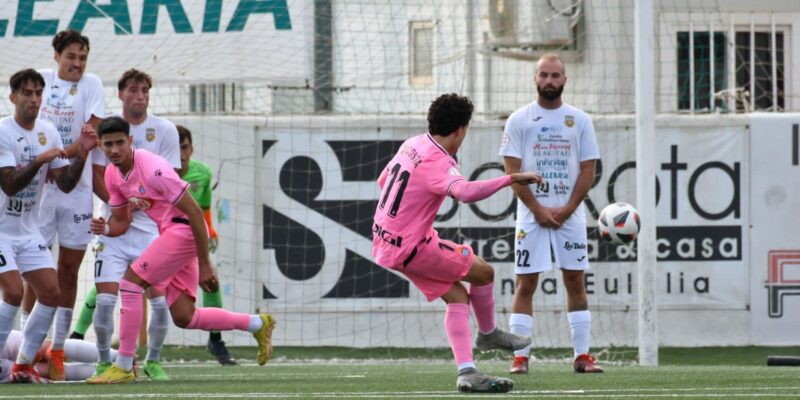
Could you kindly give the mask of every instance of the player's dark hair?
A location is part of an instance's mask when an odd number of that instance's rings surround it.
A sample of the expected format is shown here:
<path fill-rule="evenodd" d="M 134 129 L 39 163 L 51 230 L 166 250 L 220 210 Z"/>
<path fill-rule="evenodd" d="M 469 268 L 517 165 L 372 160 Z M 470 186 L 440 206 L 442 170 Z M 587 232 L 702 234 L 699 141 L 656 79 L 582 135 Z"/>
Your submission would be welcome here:
<path fill-rule="evenodd" d="M 67 46 L 77 43 L 88 52 L 90 49 L 88 37 L 84 36 L 79 32 L 73 29 L 69 29 L 60 32 L 55 35 L 52 41 L 52 46 L 57 53 L 61 54 Z"/>
<path fill-rule="evenodd" d="M 469 98 L 453 93 L 449 93 L 440 96 L 432 102 L 427 115 L 429 133 L 433 135 L 444 136 L 448 136 L 459 128 L 467 126 L 469 124 L 474 107 Z"/>
<path fill-rule="evenodd" d="M 186 139 L 188 140 L 189 144 L 193 144 L 191 131 L 187 128 L 181 125 L 176 125 L 179 135 L 179 143 L 181 143 Z"/>
<path fill-rule="evenodd" d="M 15 73 L 10 77 L 9 82 L 10 87 L 12 93 L 19 91 L 26 83 L 31 82 L 36 83 L 43 87 L 45 86 L 45 82 L 41 74 L 33 69 L 24 69 Z"/>
<path fill-rule="evenodd" d="M 152 88 L 153 82 L 152 77 L 145 72 L 132 68 L 123 73 L 123 75 L 119 78 L 118 83 L 118 90 L 121 91 L 125 89 L 129 84 L 137 82 L 143 82 L 148 84 L 148 88 Z"/>
<path fill-rule="evenodd" d="M 130 134 L 130 124 L 125 120 L 121 117 L 117 116 L 112 116 L 102 120 L 97 129 L 98 133 L 98 137 L 102 137 L 105 134 L 119 133 L 123 133 L 127 136 L 131 135 Z"/>

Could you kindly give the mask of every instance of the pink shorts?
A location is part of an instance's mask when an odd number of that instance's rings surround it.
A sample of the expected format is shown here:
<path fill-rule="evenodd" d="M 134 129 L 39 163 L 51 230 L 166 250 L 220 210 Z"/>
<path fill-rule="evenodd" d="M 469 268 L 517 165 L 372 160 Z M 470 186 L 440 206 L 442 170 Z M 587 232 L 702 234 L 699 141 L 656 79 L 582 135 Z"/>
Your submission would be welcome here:
<path fill-rule="evenodd" d="M 188 225 L 175 225 L 162 232 L 147 248 L 131 266 L 132 270 L 140 277 L 158 290 L 165 294 L 167 302 L 171 306 L 183 292 L 195 301 L 199 277 L 198 261 L 194 239 L 191 229 Z"/>
<path fill-rule="evenodd" d="M 413 251 L 405 262 L 391 269 L 403 273 L 426 297 L 428 301 L 432 301 L 444 295 L 450 290 L 454 283 L 461 281 L 469 272 L 475 256 L 471 247 L 467 245 L 459 245 L 447 240 L 440 239 L 436 231 L 432 229 L 432 235 L 416 246 L 416 255 Z"/>

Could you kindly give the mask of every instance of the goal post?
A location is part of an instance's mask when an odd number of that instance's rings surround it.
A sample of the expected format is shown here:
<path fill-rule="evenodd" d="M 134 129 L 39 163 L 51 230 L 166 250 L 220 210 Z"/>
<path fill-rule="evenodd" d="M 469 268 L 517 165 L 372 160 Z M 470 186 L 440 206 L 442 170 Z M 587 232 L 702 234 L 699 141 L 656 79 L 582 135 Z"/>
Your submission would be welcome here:
<path fill-rule="evenodd" d="M 638 296 L 638 352 L 640 365 L 651 366 L 658 366 L 658 342 L 656 292 L 657 279 L 656 274 L 656 169 L 655 133 L 654 34 L 654 15 L 653 0 L 641 0 L 635 2 L 635 60 L 636 145 L 636 198 L 640 213 L 644 216 L 637 242 Z"/>

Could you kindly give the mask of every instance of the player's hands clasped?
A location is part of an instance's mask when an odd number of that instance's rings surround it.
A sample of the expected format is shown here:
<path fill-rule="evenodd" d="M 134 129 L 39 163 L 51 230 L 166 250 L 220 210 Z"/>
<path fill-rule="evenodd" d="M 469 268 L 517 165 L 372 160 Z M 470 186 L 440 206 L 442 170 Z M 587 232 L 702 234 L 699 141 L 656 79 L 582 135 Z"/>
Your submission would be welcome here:
<path fill-rule="evenodd" d="M 511 174 L 512 182 L 520 184 L 525 184 L 529 185 L 535 183 L 542 183 L 542 178 L 540 174 L 536 172 L 520 172 Z"/>
<path fill-rule="evenodd" d="M 559 221 L 554 215 L 553 210 L 555 209 L 541 206 L 537 208 L 532 210 L 535 219 L 538 224 L 544 227 L 557 229 L 561 227 L 562 221 Z"/>

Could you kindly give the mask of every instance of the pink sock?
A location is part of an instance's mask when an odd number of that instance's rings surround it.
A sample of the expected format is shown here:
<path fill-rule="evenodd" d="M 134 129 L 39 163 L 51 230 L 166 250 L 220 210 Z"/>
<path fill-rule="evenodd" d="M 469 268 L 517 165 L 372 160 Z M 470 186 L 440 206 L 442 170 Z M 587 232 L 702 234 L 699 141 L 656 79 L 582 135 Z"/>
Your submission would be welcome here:
<path fill-rule="evenodd" d="M 447 304 L 445 318 L 445 329 L 457 366 L 467 362 L 473 362 L 472 343 L 471 334 L 469 324 L 469 305 L 458 303 Z"/>
<path fill-rule="evenodd" d="M 196 308 L 191 321 L 187 327 L 189 329 L 200 329 L 206 331 L 219 331 L 238 330 L 247 331 L 250 320 L 250 315 L 246 314 L 231 312 L 221 308 Z"/>
<path fill-rule="evenodd" d="M 124 279 L 119 284 L 121 308 L 120 313 L 120 330 L 119 337 L 120 343 L 118 353 L 123 356 L 134 357 L 135 353 L 138 335 L 143 317 L 143 294 L 144 290 L 139 286 Z"/>
<path fill-rule="evenodd" d="M 482 286 L 477 286 L 471 283 L 469 290 L 470 302 L 474 311 L 476 321 L 480 332 L 485 334 L 491 332 L 496 328 L 495 313 L 495 300 L 493 292 L 493 283 Z"/>

